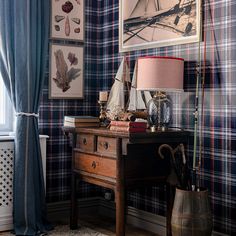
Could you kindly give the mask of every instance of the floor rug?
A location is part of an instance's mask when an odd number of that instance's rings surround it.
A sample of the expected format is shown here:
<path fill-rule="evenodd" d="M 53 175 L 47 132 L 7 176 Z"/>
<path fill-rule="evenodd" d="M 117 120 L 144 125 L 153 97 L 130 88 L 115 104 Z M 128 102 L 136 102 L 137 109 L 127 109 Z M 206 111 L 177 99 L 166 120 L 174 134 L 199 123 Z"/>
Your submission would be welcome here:
<path fill-rule="evenodd" d="M 94 230 L 86 227 L 82 227 L 76 230 L 70 230 L 68 225 L 63 225 L 65 226 L 56 226 L 55 229 L 47 234 L 49 236 L 107 236 Z"/>
<path fill-rule="evenodd" d="M 92 229 L 85 227 L 80 227 L 79 229 L 75 230 L 70 230 L 68 225 L 60 225 L 62 226 L 57 226 L 51 231 L 46 234 L 43 234 L 43 236 L 105 236 L 107 235 L 98 232 Z M 0 232 L 0 236 L 12 236 L 14 235 L 9 232 Z"/>

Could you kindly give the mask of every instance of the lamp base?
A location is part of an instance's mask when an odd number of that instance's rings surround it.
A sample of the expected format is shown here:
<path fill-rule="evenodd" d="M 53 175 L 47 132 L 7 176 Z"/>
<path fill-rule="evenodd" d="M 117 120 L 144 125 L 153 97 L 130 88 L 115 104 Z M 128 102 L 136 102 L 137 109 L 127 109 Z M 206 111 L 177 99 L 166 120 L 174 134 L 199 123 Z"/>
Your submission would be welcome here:
<path fill-rule="evenodd" d="M 151 126 L 150 129 L 151 132 L 156 132 L 157 131 L 157 127 L 155 126 Z"/>
<path fill-rule="evenodd" d="M 162 126 L 163 127 L 150 126 L 150 131 L 153 132 L 158 132 L 159 131 L 160 132 L 164 132 L 168 130 L 168 127 Z"/>
<path fill-rule="evenodd" d="M 167 96 L 165 92 L 162 92 L 158 91 L 160 92 L 156 92 L 152 99 L 148 102 L 147 107 L 148 115 L 148 119 L 147 117 L 148 122 L 151 132 L 162 131 L 166 131 L 168 128 L 172 115 L 172 105 L 170 100 Z"/>

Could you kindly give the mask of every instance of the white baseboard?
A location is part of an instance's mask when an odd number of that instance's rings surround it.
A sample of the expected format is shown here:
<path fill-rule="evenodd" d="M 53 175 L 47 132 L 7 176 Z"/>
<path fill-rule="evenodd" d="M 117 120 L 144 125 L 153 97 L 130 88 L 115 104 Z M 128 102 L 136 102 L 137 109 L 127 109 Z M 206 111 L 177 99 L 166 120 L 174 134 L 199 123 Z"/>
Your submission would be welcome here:
<path fill-rule="evenodd" d="M 0 232 L 2 231 L 6 231 L 14 229 L 13 228 L 13 224 L 12 215 L 2 215 L 4 216 L 0 216 Z"/>
<path fill-rule="evenodd" d="M 131 207 L 128 206 L 126 216 L 127 223 L 136 227 L 141 228 L 160 235 L 166 235 L 166 218 L 162 216 L 154 214 Z M 99 197 L 94 198 L 80 199 L 78 201 L 78 215 L 80 214 L 98 212 L 104 216 L 115 218 L 115 203 L 111 201 L 108 201 L 103 198 Z M 56 216 L 62 219 L 66 218 L 69 223 L 69 216 L 70 202 L 68 201 L 53 203 L 48 204 L 48 212 L 49 220 L 54 221 Z M 219 233 L 213 231 L 212 236 L 227 236 L 229 235 Z"/>

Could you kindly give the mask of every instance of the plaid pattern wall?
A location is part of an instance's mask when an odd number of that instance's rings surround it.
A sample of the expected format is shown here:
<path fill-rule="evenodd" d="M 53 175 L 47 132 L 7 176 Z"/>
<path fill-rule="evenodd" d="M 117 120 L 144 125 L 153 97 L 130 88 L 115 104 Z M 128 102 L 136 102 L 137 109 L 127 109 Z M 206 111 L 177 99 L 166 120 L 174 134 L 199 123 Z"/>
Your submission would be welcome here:
<path fill-rule="evenodd" d="M 234 79 L 236 70 L 235 64 L 236 58 L 236 2 L 232 0 L 207 0 L 202 2 L 204 18 L 203 30 L 206 35 L 206 57 L 207 61 L 206 82 L 204 105 L 204 118 L 199 125 L 203 127 L 201 138 L 202 158 L 200 178 L 201 184 L 209 190 L 213 214 L 214 230 L 233 236 L 236 232 L 236 221 L 235 217 L 236 205 L 236 153 L 235 149 L 236 143 L 236 83 Z M 49 135 L 50 139 L 48 143 L 47 192 L 49 201 L 63 200 L 68 198 L 70 182 L 70 152 L 67 139 L 63 137 L 60 128 L 65 114 L 98 114 L 98 108 L 96 103 L 98 91 L 102 89 L 110 89 L 115 74 L 122 56 L 118 51 L 118 27 L 119 5 L 118 0 L 100 0 L 96 1 L 86 0 L 86 9 L 85 72 L 85 97 L 84 101 L 48 100 L 48 90 L 46 84 L 40 113 L 41 117 L 40 122 L 41 132 Z M 185 91 L 182 95 L 173 98 L 175 116 L 173 120 L 173 125 L 182 127 L 193 132 L 194 117 L 195 75 L 195 67 L 198 56 L 198 43 L 142 50 L 126 53 L 132 70 L 136 58 L 142 55 L 167 55 L 185 58 L 185 79 L 184 83 Z M 152 188 L 128 193 L 128 199 L 129 205 L 158 214 L 165 214 L 164 188 Z M 84 196 L 90 196 L 94 194 L 101 194 L 100 189 L 85 184 L 81 186 Z M 193 155 L 193 149 L 191 141 L 187 152 L 190 160 Z M 202 41 L 200 49 L 203 53 L 204 44 Z"/>
<path fill-rule="evenodd" d="M 52 202 L 61 201 L 70 199 L 70 188 L 71 166 L 71 149 L 69 146 L 69 139 L 63 135 L 61 128 L 63 125 L 64 115 L 98 115 L 98 103 L 97 105 L 98 95 L 97 90 L 102 90 L 102 80 L 97 79 L 101 73 L 99 67 L 100 55 L 98 43 L 99 35 L 99 2 L 90 0 L 85 2 L 85 19 L 86 23 L 85 32 L 84 55 L 84 99 L 82 100 L 49 99 L 49 93 L 48 82 L 49 74 L 46 74 L 45 85 L 43 91 L 43 95 L 40 108 L 40 114 L 39 123 L 40 133 L 49 135 L 47 143 L 47 201 Z M 100 188 L 85 183 L 80 185 L 80 197 L 87 197 L 99 194 Z M 61 40 L 51 40 L 51 42 L 61 44 L 77 44 L 74 42 L 69 42 Z"/>

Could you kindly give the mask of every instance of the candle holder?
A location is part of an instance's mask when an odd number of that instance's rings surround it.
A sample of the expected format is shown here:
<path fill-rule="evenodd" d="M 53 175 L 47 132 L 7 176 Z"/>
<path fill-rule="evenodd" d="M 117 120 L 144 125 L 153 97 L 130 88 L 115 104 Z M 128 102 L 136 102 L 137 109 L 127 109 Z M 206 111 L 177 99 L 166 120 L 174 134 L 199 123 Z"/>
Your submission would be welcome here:
<path fill-rule="evenodd" d="M 106 107 L 107 101 L 98 101 L 98 103 L 100 106 L 100 113 L 99 118 L 101 127 L 102 126 L 107 126 L 108 122 L 106 113 Z"/>

